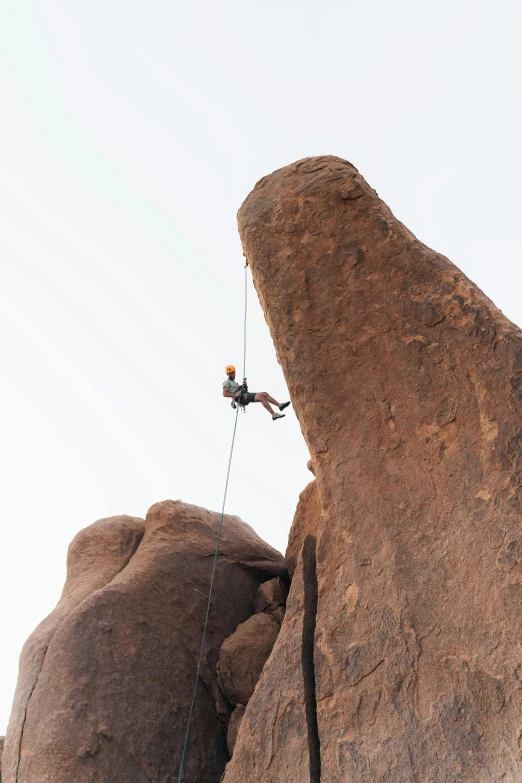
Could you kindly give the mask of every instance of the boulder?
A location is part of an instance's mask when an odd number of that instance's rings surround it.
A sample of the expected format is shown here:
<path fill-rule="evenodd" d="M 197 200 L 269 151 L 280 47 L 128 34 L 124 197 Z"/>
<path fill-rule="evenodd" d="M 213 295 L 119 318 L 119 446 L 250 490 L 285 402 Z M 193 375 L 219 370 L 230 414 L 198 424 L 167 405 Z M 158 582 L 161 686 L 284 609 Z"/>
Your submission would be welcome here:
<path fill-rule="evenodd" d="M 167 501 L 151 507 L 144 522 L 125 517 L 102 521 L 82 532 L 70 550 L 68 579 L 61 602 L 53 614 L 37 629 L 24 648 L 15 703 L 6 739 L 4 783 L 84 783 L 95 780 L 141 783 L 145 779 L 174 783 L 177 779 L 208 596 L 219 514 L 179 502 Z M 221 644 L 251 612 L 260 582 L 286 574 L 284 559 L 236 517 L 225 515 L 207 638 L 184 773 L 185 780 L 219 781 L 228 757 L 226 742 L 227 707 L 217 683 L 216 667 Z"/>
<path fill-rule="evenodd" d="M 144 535 L 144 519 L 123 515 L 99 520 L 77 534 L 69 546 L 67 557 L 67 577 L 59 603 L 53 611 L 34 631 L 25 644 L 21 654 L 18 680 L 13 702 L 2 762 L 4 783 L 19 783 L 18 776 L 21 759 L 22 740 L 27 736 L 25 726 L 29 703 L 37 686 L 51 642 L 61 625 L 86 599 L 109 584 L 128 564 L 135 553 Z M 55 695 L 50 693 L 46 696 L 52 700 Z"/>
<path fill-rule="evenodd" d="M 312 668 L 305 677 L 298 652 L 303 646 L 303 624 L 290 608 L 306 604 L 304 580 L 294 576 L 282 631 L 243 719 L 224 782 L 349 781 L 353 783 L 467 783 L 521 780 L 520 717 L 522 707 L 520 629 L 522 600 L 522 333 L 450 262 L 418 241 L 392 214 L 351 164 L 335 157 L 305 159 L 262 179 L 238 213 L 242 242 L 315 470 L 320 510 L 316 532 L 317 611 L 314 620 Z M 302 533 L 294 536 L 292 552 L 303 551 Z M 315 684 L 307 702 L 303 694 L 303 681 Z"/>
<path fill-rule="evenodd" d="M 253 692 L 279 633 L 280 625 L 270 614 L 260 613 L 252 616 L 247 620 L 239 625 L 233 634 L 224 641 L 219 656 L 219 680 L 221 688 L 226 697 L 231 704 L 247 704 Z"/>
<path fill-rule="evenodd" d="M 278 578 L 268 581 L 260 585 L 254 604 L 254 613 L 265 612 L 272 615 L 280 624 L 284 617 L 288 589 L 281 579 Z"/>
<path fill-rule="evenodd" d="M 233 755 L 234 748 L 237 737 L 238 730 L 245 711 L 245 705 L 237 704 L 230 717 L 227 735 L 227 745 L 230 756 Z"/>

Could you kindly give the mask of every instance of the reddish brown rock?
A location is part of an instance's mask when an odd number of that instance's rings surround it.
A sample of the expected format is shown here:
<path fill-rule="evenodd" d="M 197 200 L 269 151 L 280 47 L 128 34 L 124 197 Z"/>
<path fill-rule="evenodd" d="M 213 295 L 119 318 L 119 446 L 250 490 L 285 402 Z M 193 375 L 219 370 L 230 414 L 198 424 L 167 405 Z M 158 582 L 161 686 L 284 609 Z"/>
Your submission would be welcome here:
<path fill-rule="evenodd" d="M 206 607 L 219 515 L 185 503 L 169 501 L 152 506 L 146 518 L 144 539 L 142 521 L 129 518 L 102 521 L 83 532 L 73 545 L 69 561 L 69 577 L 58 609 L 35 632 L 24 648 L 16 700 L 6 740 L 4 783 L 86 783 L 93 780 L 131 783 L 146 780 L 176 782 Z M 284 559 L 236 517 L 225 516 L 208 634 L 185 771 L 185 780 L 218 781 L 227 758 L 225 717 L 226 707 L 217 683 L 216 666 L 221 643 L 251 613 L 259 582 L 285 573 Z"/>
<path fill-rule="evenodd" d="M 230 756 L 232 756 L 240 724 L 245 712 L 245 706 L 238 703 L 231 715 L 228 726 L 227 739 L 227 745 Z"/>
<path fill-rule="evenodd" d="M 306 549 L 301 553 L 292 584 L 285 619 L 271 655 L 266 664 L 255 692 L 248 704 L 238 732 L 232 759 L 226 769 L 224 779 L 225 783 L 241 783 L 260 780 L 276 783 L 283 781 L 294 783 L 310 783 L 310 768 L 316 773 L 318 769 L 317 727 L 314 722 L 315 706 L 313 675 L 313 635 L 317 594 L 314 582 L 314 540 L 308 537 Z"/>
<path fill-rule="evenodd" d="M 69 546 L 67 558 L 67 579 L 59 602 L 54 610 L 35 630 L 25 644 L 21 655 L 18 681 L 13 703 L 2 762 L 4 783 L 21 783 L 22 777 L 18 778 L 20 762 L 20 751 L 25 733 L 28 706 L 41 674 L 51 642 L 61 625 L 87 598 L 110 583 L 127 565 L 139 546 L 144 534 L 144 519 L 123 515 L 100 520 L 78 533 Z M 52 701 L 55 694 L 47 694 Z"/>
<path fill-rule="evenodd" d="M 348 162 L 327 157 L 303 160 L 261 180 L 240 210 L 239 223 L 244 249 L 313 462 L 322 511 L 317 529 L 318 600 L 313 671 L 317 729 L 313 729 L 314 703 L 310 700 L 308 732 L 303 729 L 303 674 L 296 657 L 303 629 L 289 623 L 290 607 L 304 600 L 304 588 L 294 576 L 285 623 L 243 720 L 224 781 L 363 783 L 468 783 L 522 780 L 520 741 L 522 705 L 520 623 L 522 608 L 522 334 L 454 265 L 415 239 Z M 309 746 L 319 748 L 321 772 L 309 762 Z M 294 733 L 284 752 L 282 737 L 287 727 Z M 282 688 L 285 700 L 273 710 Z"/>
<path fill-rule="evenodd" d="M 280 625 L 284 617 L 288 589 L 281 579 L 278 578 L 268 581 L 260 585 L 254 604 L 254 612 L 258 613 L 263 612 L 273 615 Z"/>
<path fill-rule="evenodd" d="M 317 481 L 313 480 L 301 493 L 294 518 L 291 528 L 285 557 L 287 564 L 290 576 L 293 575 L 295 568 L 304 539 L 308 535 L 315 536 L 320 523 L 322 510 L 319 495 Z"/>
<path fill-rule="evenodd" d="M 1 768 L 2 770 L 2 760 L 4 744 L 5 737 L 0 737 L 0 783 L 1 783 L 2 777 Z"/>
<path fill-rule="evenodd" d="M 261 613 L 252 616 L 237 627 L 236 631 L 224 641 L 219 656 L 219 680 L 221 688 L 230 703 L 234 705 L 247 703 L 253 693 L 265 663 L 271 652 L 279 632 L 279 623 L 269 614 Z"/>

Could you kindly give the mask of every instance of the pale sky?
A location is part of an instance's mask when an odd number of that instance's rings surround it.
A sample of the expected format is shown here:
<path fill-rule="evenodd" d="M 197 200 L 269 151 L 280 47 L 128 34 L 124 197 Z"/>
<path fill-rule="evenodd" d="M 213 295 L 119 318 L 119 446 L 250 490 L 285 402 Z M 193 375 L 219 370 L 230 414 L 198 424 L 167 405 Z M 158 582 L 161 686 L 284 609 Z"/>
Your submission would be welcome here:
<path fill-rule="evenodd" d="M 101 517 L 122 513 L 144 516 L 152 502 L 175 497 L 216 510 L 220 509 L 234 415 L 221 396 L 224 364 L 242 362 L 243 263 L 235 212 L 258 178 L 307 155 L 334 154 L 350 160 L 419 239 L 450 257 L 514 321 L 522 325 L 521 152 L 522 5 L 519 0 L 385 0 L 308 2 L 293 0 L 177 2 L 173 0 L 4 0 L 0 6 L 0 360 L 2 545 L 0 568 L 3 634 L 0 649 L 0 734 L 5 733 L 21 646 L 33 628 L 55 606 L 64 580 L 66 547 L 78 530 Z M 283 551 L 299 493 L 308 481 L 307 451 L 293 413 L 274 424 L 260 406 L 252 406 L 240 420 L 227 509 L 251 524 L 262 537 Z M 250 388 L 285 398 L 286 387 L 251 281 L 247 372 Z"/>

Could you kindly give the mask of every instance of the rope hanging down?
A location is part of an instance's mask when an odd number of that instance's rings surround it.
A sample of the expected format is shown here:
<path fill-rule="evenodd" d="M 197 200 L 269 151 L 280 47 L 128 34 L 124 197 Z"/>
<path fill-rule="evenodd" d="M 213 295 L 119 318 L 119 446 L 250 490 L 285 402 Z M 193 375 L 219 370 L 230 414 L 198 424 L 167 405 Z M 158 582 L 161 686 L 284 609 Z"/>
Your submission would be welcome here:
<path fill-rule="evenodd" d="M 197 667 L 195 680 L 190 707 L 177 782 L 181 783 L 188 746 L 192 719 L 195 705 L 203 658 L 205 644 L 211 608 L 211 602 L 217 566 L 222 529 L 233 454 L 235 442 L 239 409 L 238 405 L 235 414 L 233 432 L 227 470 L 224 494 L 214 554 L 207 606 Z M 243 377 L 245 377 L 246 369 L 246 345 L 247 323 L 247 277 L 248 263 L 245 267 L 244 306 L 244 340 L 243 363 Z"/>
<path fill-rule="evenodd" d="M 244 283 L 244 329 L 243 340 L 244 344 L 243 357 L 243 379 L 247 378 L 246 377 L 246 363 L 247 341 L 247 283 L 248 261 L 245 266 Z"/>

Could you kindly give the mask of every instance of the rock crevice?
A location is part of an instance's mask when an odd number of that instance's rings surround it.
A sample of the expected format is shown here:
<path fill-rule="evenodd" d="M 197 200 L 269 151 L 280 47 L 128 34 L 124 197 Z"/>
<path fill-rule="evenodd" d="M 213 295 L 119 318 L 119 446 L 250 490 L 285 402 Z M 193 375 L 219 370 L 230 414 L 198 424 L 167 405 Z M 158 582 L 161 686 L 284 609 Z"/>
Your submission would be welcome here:
<path fill-rule="evenodd" d="M 302 553 L 303 561 L 304 605 L 304 611 L 302 635 L 302 665 L 308 745 L 310 773 L 310 783 L 320 783 L 321 773 L 320 739 L 318 730 L 316 684 L 314 660 L 315 640 L 318 594 L 316 563 L 316 540 L 314 536 L 307 535 L 304 541 Z"/>
<path fill-rule="evenodd" d="M 227 743 L 230 755 L 232 755 L 241 721 L 279 634 L 286 610 L 287 587 L 281 578 L 276 578 L 260 584 L 254 603 L 254 614 L 244 622 L 239 625 L 231 636 L 227 637 L 221 647 L 217 669 L 220 688 L 232 709 L 228 728 Z"/>

